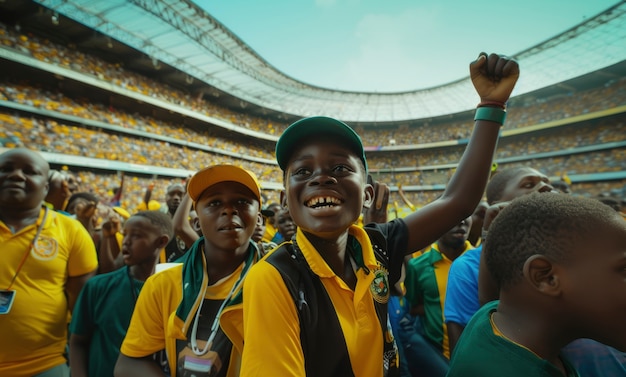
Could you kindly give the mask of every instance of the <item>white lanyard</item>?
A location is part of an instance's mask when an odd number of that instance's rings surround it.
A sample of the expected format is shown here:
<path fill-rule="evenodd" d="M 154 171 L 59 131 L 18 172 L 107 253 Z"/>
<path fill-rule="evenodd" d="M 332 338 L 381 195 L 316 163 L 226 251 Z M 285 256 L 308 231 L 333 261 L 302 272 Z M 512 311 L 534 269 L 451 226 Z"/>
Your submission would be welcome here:
<path fill-rule="evenodd" d="M 191 348 L 195 355 L 201 356 L 207 353 L 216 335 L 219 328 L 219 321 L 223 310 L 232 297 L 235 292 L 243 282 L 245 276 L 249 269 L 244 262 L 243 269 L 236 283 L 234 284 L 229 293 L 222 303 L 216 315 L 212 325 L 210 335 L 202 350 L 198 347 L 197 338 L 197 330 L 202 306 L 205 299 L 204 296 L 200 303 L 196 313 L 191 335 Z"/>

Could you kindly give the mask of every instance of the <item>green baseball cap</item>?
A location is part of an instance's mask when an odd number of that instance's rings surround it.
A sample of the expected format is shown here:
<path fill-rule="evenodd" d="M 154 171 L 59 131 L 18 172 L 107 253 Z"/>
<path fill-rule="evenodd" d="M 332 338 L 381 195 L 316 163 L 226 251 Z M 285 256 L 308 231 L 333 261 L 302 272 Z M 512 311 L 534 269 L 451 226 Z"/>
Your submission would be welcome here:
<path fill-rule="evenodd" d="M 278 141 L 276 147 L 276 156 L 278 164 L 284 172 L 290 159 L 296 149 L 301 145 L 303 141 L 315 136 L 323 135 L 332 136 L 334 140 L 340 142 L 353 152 L 362 161 L 366 171 L 368 168 L 363 145 L 360 137 L 353 129 L 343 122 L 333 118 L 322 116 L 316 116 L 301 119 L 293 123 L 283 132 Z"/>

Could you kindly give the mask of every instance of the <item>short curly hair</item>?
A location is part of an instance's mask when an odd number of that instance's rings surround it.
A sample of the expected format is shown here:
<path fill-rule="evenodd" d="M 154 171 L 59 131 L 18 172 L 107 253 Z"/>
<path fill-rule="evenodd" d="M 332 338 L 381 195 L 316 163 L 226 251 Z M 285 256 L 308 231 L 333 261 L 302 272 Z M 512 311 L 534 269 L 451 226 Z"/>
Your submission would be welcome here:
<path fill-rule="evenodd" d="M 608 226 L 615 227 L 616 222 L 623 221 L 614 210 L 595 199 L 579 197 L 564 194 L 532 193 L 515 199 L 497 216 L 491 225 L 484 249 L 487 267 L 500 287 L 506 289 L 518 283 L 523 278 L 523 266 L 528 258 L 536 254 L 544 255 L 556 262 L 566 262 L 571 256 L 579 240 L 599 234 L 599 230 Z"/>
<path fill-rule="evenodd" d="M 486 190 L 486 198 L 489 205 L 491 205 L 497 202 L 501 199 L 504 192 L 510 180 L 517 176 L 521 171 L 527 170 L 532 168 L 525 166 L 519 166 L 503 170 L 498 172 L 492 176 L 487 185 Z"/>
<path fill-rule="evenodd" d="M 152 211 L 148 210 L 146 211 L 140 211 L 132 215 L 131 217 L 143 217 L 147 219 L 154 225 L 164 234 L 168 236 L 171 241 L 174 235 L 174 230 L 172 221 L 169 214 L 163 212 L 157 211 Z"/>
<path fill-rule="evenodd" d="M 79 192 L 71 195 L 66 205 L 66 208 L 71 208 L 75 201 L 79 199 L 83 199 L 89 202 L 93 202 L 95 203 L 99 202 L 99 198 L 94 194 L 89 192 Z"/>

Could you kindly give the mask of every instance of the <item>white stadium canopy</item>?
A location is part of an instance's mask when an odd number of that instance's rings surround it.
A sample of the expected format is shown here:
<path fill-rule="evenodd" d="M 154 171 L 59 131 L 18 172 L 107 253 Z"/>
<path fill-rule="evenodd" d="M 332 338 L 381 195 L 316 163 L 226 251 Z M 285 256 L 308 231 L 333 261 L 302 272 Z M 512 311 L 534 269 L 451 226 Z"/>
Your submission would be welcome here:
<path fill-rule="evenodd" d="M 362 93 L 332 90 L 303 83 L 284 74 L 269 64 L 223 25 L 191 1 L 179 0 L 35 0 L 41 5 L 146 54 L 156 66 L 162 62 L 183 72 L 191 79 L 198 80 L 251 104 L 273 111 L 300 116 L 327 115 L 351 122 L 393 122 L 434 117 L 465 111 L 474 108 L 476 104 L 475 92 L 468 77 L 441 86 L 400 93 Z M 521 95 L 584 75 L 626 60 L 626 2 L 622 2 L 553 38 L 515 55 L 525 71 L 512 95 Z"/>

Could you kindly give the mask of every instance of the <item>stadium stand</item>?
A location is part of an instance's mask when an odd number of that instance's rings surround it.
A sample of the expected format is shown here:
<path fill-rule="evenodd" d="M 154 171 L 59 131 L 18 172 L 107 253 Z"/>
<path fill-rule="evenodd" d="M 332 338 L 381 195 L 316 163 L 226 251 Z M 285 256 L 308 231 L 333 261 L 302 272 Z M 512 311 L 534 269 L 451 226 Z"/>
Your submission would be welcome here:
<path fill-rule="evenodd" d="M 166 80 L 161 68 L 152 62 L 142 69 L 134 69 L 119 56 L 77 45 L 68 31 L 63 44 L 58 31 L 34 21 L 45 8 L 33 2 L 26 2 L 17 18 L 15 13 L 0 18 L 0 61 L 8 68 L 0 78 L 0 148 L 23 146 L 43 151 L 53 166 L 77 172 L 82 183 L 103 198 L 111 195 L 119 180 L 117 172 L 122 171 L 132 178 L 124 190 L 124 207 L 136 208 L 147 186 L 156 181 L 155 197 L 163 197 L 164 187 L 173 180 L 183 180 L 195 171 L 215 162 L 235 163 L 254 171 L 261 179 L 264 192 L 270 201 L 276 201 L 282 184 L 282 175 L 273 159 L 276 138 L 292 120 L 305 115 L 264 109 L 205 84 L 186 78 L 188 87 Z M 555 180 L 565 177 L 571 181 L 574 194 L 590 196 L 612 195 L 622 198 L 626 195 L 626 125 L 626 59 L 616 64 L 512 98 L 508 106 L 510 112 L 495 159 L 500 167 L 531 164 L 539 167 Z M 412 205 L 421 206 L 438 196 L 453 172 L 471 130 L 472 112 L 452 110 L 449 114 L 404 120 L 350 122 L 363 138 L 373 176 L 390 185 L 396 215 L 406 211 L 406 204 L 397 193 L 401 187 Z M 88 26 L 64 19 L 73 29 L 89 30 Z M 141 54 L 126 46 L 123 51 L 137 55 Z M 182 72 L 166 67 L 180 76 Z"/>

